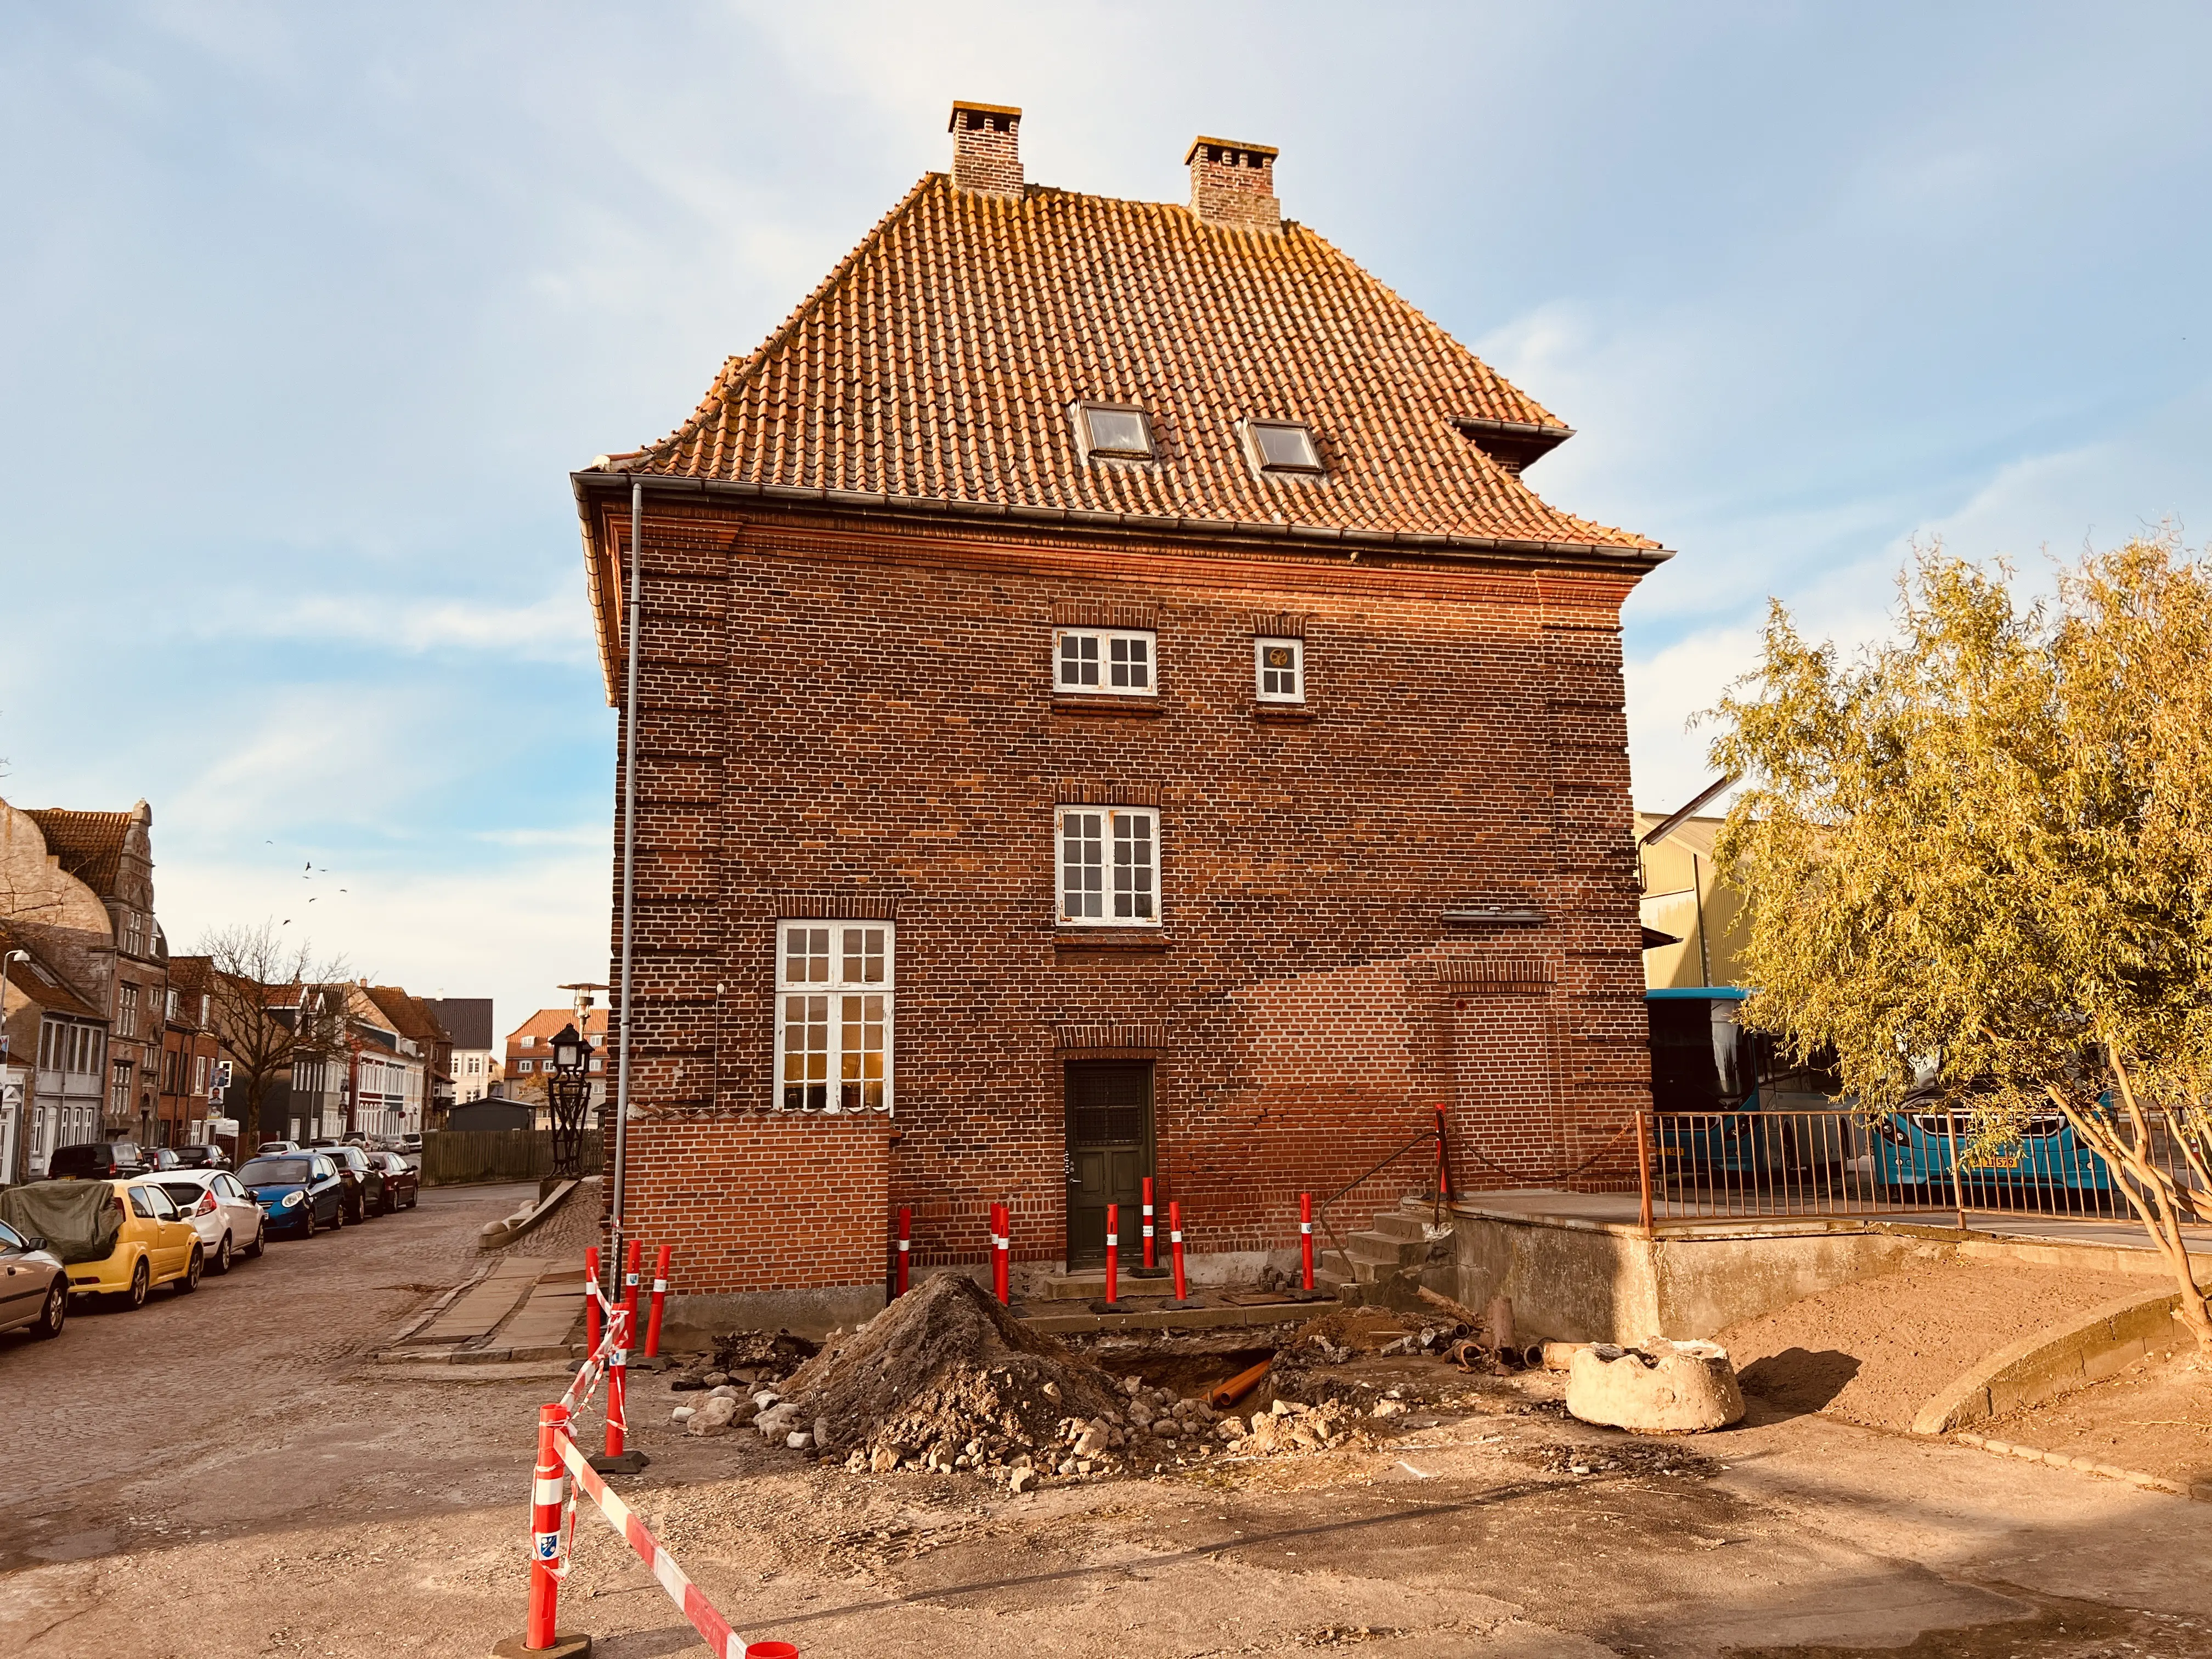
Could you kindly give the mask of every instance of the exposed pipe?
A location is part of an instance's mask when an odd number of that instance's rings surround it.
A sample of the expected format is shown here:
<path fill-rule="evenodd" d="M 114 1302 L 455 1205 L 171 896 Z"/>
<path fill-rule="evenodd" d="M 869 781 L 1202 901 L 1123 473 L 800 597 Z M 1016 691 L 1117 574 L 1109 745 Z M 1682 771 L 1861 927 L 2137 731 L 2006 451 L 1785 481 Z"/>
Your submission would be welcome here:
<path fill-rule="evenodd" d="M 622 915 L 618 981 L 619 1012 L 617 1057 L 617 1091 L 609 1262 L 619 1263 L 623 1239 L 627 1127 L 631 1082 L 631 1035 L 638 686 L 641 628 L 642 479 L 634 479 L 631 500 L 629 595 L 624 639 L 626 669 L 623 744 Z"/>

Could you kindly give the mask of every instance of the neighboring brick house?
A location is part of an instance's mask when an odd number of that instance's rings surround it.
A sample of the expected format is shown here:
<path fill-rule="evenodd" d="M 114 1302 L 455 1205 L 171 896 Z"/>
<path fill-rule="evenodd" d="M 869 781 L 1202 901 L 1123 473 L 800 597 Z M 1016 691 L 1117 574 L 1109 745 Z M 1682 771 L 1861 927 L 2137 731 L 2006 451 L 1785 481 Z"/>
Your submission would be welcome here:
<path fill-rule="evenodd" d="M 167 975 L 160 933 L 154 915 L 149 806 L 142 799 L 127 813 L 9 808 L 8 890 L 0 896 L 0 908 L 73 985 L 91 994 L 103 1008 L 109 1026 L 100 1133 L 153 1142 Z"/>
<path fill-rule="evenodd" d="M 0 982 L 0 1034 L 5 1034 L 5 1057 L 0 1060 L 0 1185 L 40 1178 L 54 1147 L 98 1138 L 107 1025 L 91 992 L 71 985 L 59 969 L 42 955 L 29 937 L 0 921 L 0 956 L 8 958 Z"/>
<path fill-rule="evenodd" d="M 1309 228 L 1280 217 L 1271 148 L 1206 137 L 1191 144 L 1189 205 L 1115 200 L 1024 184 L 1016 110 L 957 105 L 952 173 L 927 174 L 757 351 L 727 361 L 695 414 L 667 439 L 574 475 L 610 701 L 623 705 L 634 490 L 642 510 L 630 1226 L 675 1246 L 679 1291 L 864 1306 L 880 1281 L 891 1212 L 911 1205 L 920 1262 L 979 1260 L 994 1200 L 1012 1205 L 1017 1256 L 1045 1264 L 1097 1258 L 1107 1201 L 1131 1203 L 1144 1173 L 1184 1204 L 1193 1248 L 1218 1256 L 1289 1246 L 1301 1189 L 1327 1194 L 1406 1143 L 1447 1104 L 1462 1186 L 1534 1184 L 1593 1163 L 1650 1097 L 1621 676 L 1620 605 L 1665 550 L 1547 506 L 1522 475 L 1570 430 Z M 1425 1178 L 1418 1165 L 1373 1179 L 1346 1203 L 1383 1202 Z"/>
<path fill-rule="evenodd" d="M 453 1066 L 455 1043 L 430 1001 L 412 996 L 398 987 L 366 987 L 367 995 L 388 1018 L 395 1030 L 417 1045 L 423 1063 L 425 1094 L 411 1123 L 404 1133 L 417 1133 L 440 1126 L 454 1102 L 455 1081 Z"/>
<path fill-rule="evenodd" d="M 162 1047 L 159 1060 L 155 1145 L 178 1146 L 205 1142 L 209 1091 L 221 1052 L 215 1028 L 211 997 L 212 959 L 204 956 L 172 957 L 167 958 L 167 984 L 164 995 Z"/>
<path fill-rule="evenodd" d="M 484 1099 L 499 1075 L 493 1002 L 489 998 L 425 999 L 427 1006 L 451 1038 L 450 1060 L 453 1092 L 452 1104 L 465 1104 Z"/>
<path fill-rule="evenodd" d="M 578 1021 L 574 1008 L 541 1008 L 506 1037 L 504 1062 L 496 1075 L 504 1079 L 503 1097 L 538 1107 L 541 1122 L 550 1124 L 550 1103 L 544 1083 L 551 1070 L 553 1037 L 564 1027 Z M 608 1009 L 595 1007 L 585 1011 L 578 1030 L 592 1047 L 586 1067 L 592 1086 L 586 1121 L 596 1123 L 610 1081 Z"/>

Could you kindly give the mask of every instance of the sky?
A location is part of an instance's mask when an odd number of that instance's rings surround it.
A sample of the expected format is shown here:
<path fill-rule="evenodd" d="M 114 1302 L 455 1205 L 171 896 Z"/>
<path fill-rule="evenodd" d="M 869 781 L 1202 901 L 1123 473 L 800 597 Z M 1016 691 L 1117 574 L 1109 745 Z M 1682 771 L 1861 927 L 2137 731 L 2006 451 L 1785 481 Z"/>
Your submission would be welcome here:
<path fill-rule="evenodd" d="M 1632 757 L 1639 805 L 1670 809 L 1706 781 L 1692 715 L 1753 663 L 1770 595 L 1816 635 L 1861 641 L 1881 630 L 1902 559 L 1928 540 L 2024 570 L 2169 523 L 2199 546 L 2212 520 L 2212 112 L 2200 94 L 2212 13 L 2199 4 L 2077 5 L 1092 5 L 34 4 L 0 0 L 0 171 L 12 212 L 0 243 L 0 566 L 12 624 L 0 641 L 0 795 L 24 806 L 154 807 L 158 910 L 173 949 L 265 915 L 358 972 L 427 994 L 495 996 L 502 1028 L 606 968 L 614 733 L 591 638 L 569 471 L 673 428 L 728 354 L 751 349 L 923 172 L 947 167 L 953 98 L 1020 105 L 1029 179 L 1105 195 L 1182 200 L 1184 149 L 1197 132 L 1279 145 L 1282 201 L 1578 430 L 1528 476 L 1547 500 L 1675 549 L 1626 612 Z"/>

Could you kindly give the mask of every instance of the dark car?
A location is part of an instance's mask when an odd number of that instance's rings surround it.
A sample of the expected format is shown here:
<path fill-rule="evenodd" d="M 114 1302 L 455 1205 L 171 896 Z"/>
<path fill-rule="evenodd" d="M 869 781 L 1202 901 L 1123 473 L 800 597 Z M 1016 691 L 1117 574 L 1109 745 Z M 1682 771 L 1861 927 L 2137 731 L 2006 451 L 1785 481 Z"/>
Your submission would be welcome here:
<path fill-rule="evenodd" d="M 190 1170 L 228 1170 L 231 1166 L 229 1158 L 219 1146 L 194 1144 L 178 1146 L 174 1151 L 178 1168 Z"/>
<path fill-rule="evenodd" d="M 48 1338 L 59 1334 L 66 1318 L 69 1297 L 68 1273 L 58 1256 L 47 1249 L 46 1239 L 24 1234 L 0 1221 L 0 1332 L 27 1325 L 35 1337 Z"/>
<path fill-rule="evenodd" d="M 158 1172 L 177 1170 L 183 1167 L 181 1159 L 176 1151 L 167 1148 L 148 1149 L 143 1155 L 150 1171 Z"/>
<path fill-rule="evenodd" d="M 236 1177 L 262 1206 L 269 1231 L 312 1237 L 319 1227 L 339 1228 L 344 1224 L 347 1194 L 335 1165 L 325 1154 L 302 1152 L 252 1158 L 238 1171 Z"/>
<path fill-rule="evenodd" d="M 401 1208 L 414 1209 L 419 1201 L 419 1176 L 416 1170 L 398 1153 L 388 1151 L 368 1153 L 371 1163 L 383 1174 L 384 1212 L 389 1214 Z"/>
<path fill-rule="evenodd" d="M 347 1220 L 356 1223 L 386 1210 L 384 1171 L 371 1164 L 370 1155 L 354 1145 L 314 1147 L 315 1152 L 336 1165 L 347 1193 Z"/>
<path fill-rule="evenodd" d="M 151 1167 L 137 1143 L 124 1140 L 76 1144 L 57 1148 L 48 1160 L 48 1179 L 112 1179 L 148 1173 Z"/>

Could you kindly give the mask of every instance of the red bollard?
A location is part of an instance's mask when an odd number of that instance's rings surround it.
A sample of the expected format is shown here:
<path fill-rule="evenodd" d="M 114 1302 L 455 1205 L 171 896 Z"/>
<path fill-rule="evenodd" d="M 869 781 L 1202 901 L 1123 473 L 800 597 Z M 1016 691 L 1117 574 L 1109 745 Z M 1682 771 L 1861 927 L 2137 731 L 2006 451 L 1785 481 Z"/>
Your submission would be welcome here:
<path fill-rule="evenodd" d="M 1434 1130 L 1437 1145 L 1437 1189 L 1439 1204 L 1450 1203 L 1452 1197 L 1445 1132 L 1446 1128 L 1444 1104 L 1438 1103 L 1434 1106 Z"/>
<path fill-rule="evenodd" d="M 672 1246 L 663 1245 L 658 1249 L 651 1291 L 650 1310 L 644 1349 L 646 1358 L 657 1358 L 672 1256 Z"/>
<path fill-rule="evenodd" d="M 524 1648 L 541 1651 L 556 1646 L 562 1516 L 564 1500 L 564 1471 L 560 1455 L 558 1437 L 568 1431 L 568 1409 L 557 1402 L 541 1405 L 537 1461 L 533 1477 L 532 1560 Z"/>
<path fill-rule="evenodd" d="M 605 1456 L 611 1459 L 621 1456 L 625 1449 L 626 1424 L 626 1384 L 630 1310 L 619 1304 L 610 1310 L 611 1344 L 608 1372 Z"/>
<path fill-rule="evenodd" d="M 1188 1299 L 1181 1213 L 1179 1200 L 1170 1200 L 1169 1206 L 1170 1220 L 1170 1235 L 1174 1289 L 1176 1301 L 1181 1302 Z"/>
<path fill-rule="evenodd" d="M 911 1236 L 911 1206 L 901 1206 L 897 1212 L 897 1224 L 896 1272 L 896 1295 L 903 1296 L 908 1289 Z"/>
<path fill-rule="evenodd" d="M 1153 1177 L 1147 1176 L 1142 1179 L 1142 1236 L 1143 1265 L 1147 1271 L 1156 1268 L 1155 1246 Z"/>
<path fill-rule="evenodd" d="M 1315 1288 L 1315 1260 L 1313 1231 L 1313 1202 L 1310 1192 L 1301 1192 L 1300 1198 L 1302 1269 L 1302 1287 L 1310 1291 Z"/>
<path fill-rule="evenodd" d="M 1118 1255 L 1117 1205 L 1109 1202 L 1106 1210 L 1105 1234 L 1104 1302 L 1109 1306 L 1117 1305 Z"/>
<path fill-rule="evenodd" d="M 994 1238 L 994 1288 L 996 1297 L 1003 1306 L 1010 1303 L 1010 1262 L 1011 1206 L 1003 1204 L 994 1206 L 995 1226 Z"/>
<path fill-rule="evenodd" d="M 585 1250 L 585 1266 L 586 1297 L 585 1310 L 586 1358 L 597 1356 L 600 1345 L 602 1316 L 599 1278 L 599 1252 L 595 1245 Z"/>
<path fill-rule="evenodd" d="M 628 1348 L 635 1341 L 638 1329 L 642 1241 L 635 1237 L 629 1241 L 627 1265 L 623 1283 L 623 1303 L 629 1316 L 624 1330 L 623 1347 Z"/>

